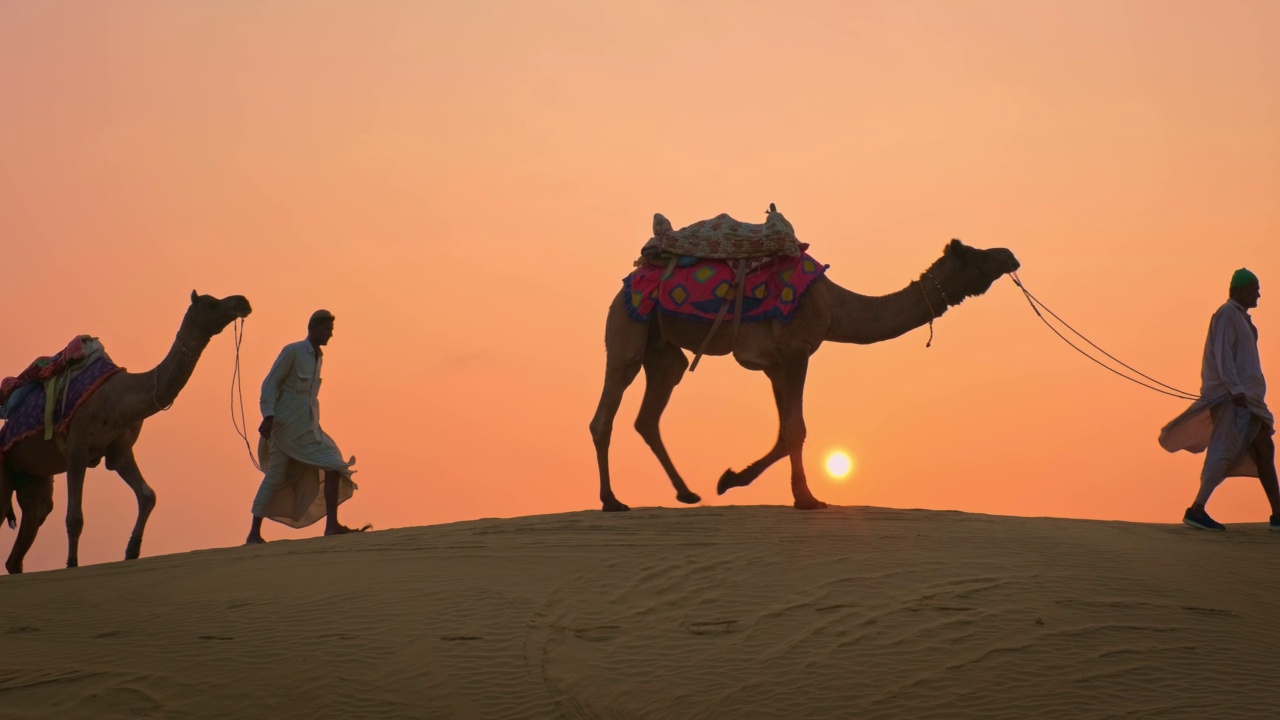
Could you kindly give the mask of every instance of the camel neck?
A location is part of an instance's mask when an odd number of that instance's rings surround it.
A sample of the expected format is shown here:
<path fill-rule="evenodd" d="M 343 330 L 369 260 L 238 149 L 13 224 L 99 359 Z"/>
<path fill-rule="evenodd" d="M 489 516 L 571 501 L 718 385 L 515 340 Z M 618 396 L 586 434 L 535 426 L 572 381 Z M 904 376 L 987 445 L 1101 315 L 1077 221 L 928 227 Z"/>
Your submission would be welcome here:
<path fill-rule="evenodd" d="M 845 343 L 870 344 L 898 337 L 939 317 L 947 311 L 951 299 L 930 273 L 899 291 L 882 296 L 866 296 L 847 290 L 833 283 L 829 285 L 831 296 L 831 326 L 824 340 Z"/>
<path fill-rule="evenodd" d="M 167 354 L 155 368 L 143 373 L 129 374 L 128 381 L 132 387 L 126 395 L 131 400 L 121 409 L 123 415 L 133 422 L 139 421 L 169 408 L 189 380 L 208 341 L 194 336 L 184 328 L 179 329 Z"/>

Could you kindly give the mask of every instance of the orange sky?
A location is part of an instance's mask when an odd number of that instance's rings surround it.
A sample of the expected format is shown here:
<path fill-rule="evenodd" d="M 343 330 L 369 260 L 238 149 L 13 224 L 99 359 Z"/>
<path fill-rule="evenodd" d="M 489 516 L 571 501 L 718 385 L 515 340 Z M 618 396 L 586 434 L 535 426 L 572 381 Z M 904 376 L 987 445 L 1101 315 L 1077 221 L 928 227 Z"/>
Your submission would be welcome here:
<path fill-rule="evenodd" d="M 135 371 L 152 367 L 168 348 L 191 292 L 246 295 L 254 305 L 242 354 L 250 424 L 256 427 L 258 385 L 282 344 L 303 338 L 308 313 L 323 306 L 338 315 L 321 398 L 325 428 L 358 463 L 360 488 L 342 519 L 384 528 L 598 507 L 594 455 L 587 427 L 602 383 L 604 312 L 660 211 L 678 227 L 723 212 L 756 222 L 774 201 L 836 282 L 867 294 L 898 290 L 936 258 L 949 237 L 1015 251 L 1029 289 L 1106 349 L 1161 380 L 1195 391 L 1204 332 L 1233 269 L 1247 264 L 1263 279 L 1259 322 L 1265 369 L 1280 355 L 1271 287 L 1280 282 L 1280 44 L 1280 5 L 1260 2 L 805 2 L 789 7 L 743 0 L 620 3 L 487 1 L 412 3 L 6 3 L 0 7 L 0 229 L 7 311 L 0 316 L 0 374 L 11 375 L 81 332 L 101 337 L 115 361 Z M 811 363 L 806 404 L 811 488 L 827 502 L 1176 523 L 1195 490 L 1201 457 L 1163 453 L 1154 437 L 1185 404 L 1117 380 L 1068 349 L 1042 326 L 1007 279 L 937 322 L 932 349 L 924 329 L 873 347 L 826 345 Z M 233 337 L 216 337 L 172 411 L 149 420 L 137 448 L 140 466 L 159 496 L 143 548 L 150 555 L 241 543 L 258 481 L 228 417 Z M 662 427 L 675 463 L 707 504 L 789 503 L 786 462 L 750 486 L 717 499 L 714 480 L 764 453 L 777 432 L 767 380 L 724 359 L 709 359 L 678 388 Z M 120 559 L 135 512 L 133 495 L 116 476 L 98 468 L 88 475 L 81 563 Z M 676 504 L 661 468 L 631 427 L 643 380 L 624 400 L 613 447 L 615 491 L 632 506 Z M 1225 522 L 1265 520 L 1265 500 L 1255 480 L 1231 480 L 1209 507 Z M 53 514 L 27 560 L 27 569 L 59 568 L 65 560 L 65 483 L 59 478 Z M 821 459 L 838 446 L 857 456 L 857 474 L 838 484 L 824 476 Z M 267 527 L 271 540 L 318 533 Z"/>

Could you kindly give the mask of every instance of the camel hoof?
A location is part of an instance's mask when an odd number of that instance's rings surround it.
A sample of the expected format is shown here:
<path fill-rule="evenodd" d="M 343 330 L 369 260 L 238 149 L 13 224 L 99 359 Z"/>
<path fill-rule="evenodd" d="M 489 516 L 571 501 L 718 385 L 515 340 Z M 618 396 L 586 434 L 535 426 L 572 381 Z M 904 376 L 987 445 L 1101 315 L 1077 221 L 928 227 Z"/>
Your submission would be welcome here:
<path fill-rule="evenodd" d="M 602 511 L 607 512 L 621 512 L 630 510 L 629 506 L 626 505 L 615 499 L 606 501 L 602 503 Z"/>
<path fill-rule="evenodd" d="M 687 491 L 678 493 L 676 497 L 679 502 L 686 504 L 697 504 L 701 502 L 701 497 L 697 494 L 690 491 Z"/>
<path fill-rule="evenodd" d="M 5 565 L 7 573 L 11 575 L 22 574 L 23 572 L 23 568 L 21 563 L 14 564 L 7 561 Z"/>
<path fill-rule="evenodd" d="M 142 540 L 140 537 L 131 537 L 127 546 L 125 554 L 125 560 L 132 560 L 137 559 L 140 555 L 140 551 Z"/>
<path fill-rule="evenodd" d="M 79 566 L 77 560 L 69 559 L 66 566 L 68 568 L 75 568 Z"/>
<path fill-rule="evenodd" d="M 731 470 L 726 470 L 720 478 L 717 484 L 717 494 L 722 495 L 730 488 L 745 486 L 750 484 L 750 481 L 743 481 L 740 475 Z"/>
<path fill-rule="evenodd" d="M 823 509 L 828 507 L 827 503 L 818 500 L 814 498 L 810 498 L 805 500 L 796 500 L 793 506 L 797 509 L 806 510 Z"/>

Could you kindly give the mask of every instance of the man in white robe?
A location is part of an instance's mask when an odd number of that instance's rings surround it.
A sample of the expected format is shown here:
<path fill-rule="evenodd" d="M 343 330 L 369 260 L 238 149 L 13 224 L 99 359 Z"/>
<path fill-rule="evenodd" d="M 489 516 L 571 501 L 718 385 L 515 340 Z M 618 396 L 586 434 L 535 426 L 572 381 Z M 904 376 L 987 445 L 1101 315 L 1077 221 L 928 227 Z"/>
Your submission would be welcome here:
<path fill-rule="evenodd" d="M 321 383 L 322 349 L 333 335 L 334 316 L 326 310 L 318 310 L 309 318 L 307 339 L 285 346 L 263 382 L 260 403 L 263 419 L 260 429 L 259 457 L 265 462 L 265 475 L 252 506 L 253 518 L 246 544 L 264 543 L 260 528 L 265 517 L 295 528 L 308 526 L 323 517 L 327 519 L 325 536 L 354 532 L 337 521 L 337 505 L 351 497 L 356 486 L 351 478 L 355 457 L 344 461 L 337 444 L 320 428 L 318 395 Z"/>
<path fill-rule="evenodd" d="M 1205 506 L 1214 490 L 1228 476 L 1259 477 L 1271 507 L 1270 530 L 1280 530 L 1280 497 L 1275 466 L 1274 419 L 1265 402 L 1266 385 L 1261 366 L 1257 340 L 1258 333 L 1247 310 L 1257 307 L 1260 296 L 1259 280 L 1251 271 L 1242 268 L 1233 274 L 1230 285 L 1230 299 L 1215 312 L 1211 321 L 1203 356 L 1201 398 L 1162 429 L 1159 442 L 1168 451 L 1186 450 L 1196 453 L 1207 450 L 1198 493 L 1193 503 L 1185 512 L 1183 522 L 1189 526 L 1209 530 L 1226 530 L 1208 515 Z"/>

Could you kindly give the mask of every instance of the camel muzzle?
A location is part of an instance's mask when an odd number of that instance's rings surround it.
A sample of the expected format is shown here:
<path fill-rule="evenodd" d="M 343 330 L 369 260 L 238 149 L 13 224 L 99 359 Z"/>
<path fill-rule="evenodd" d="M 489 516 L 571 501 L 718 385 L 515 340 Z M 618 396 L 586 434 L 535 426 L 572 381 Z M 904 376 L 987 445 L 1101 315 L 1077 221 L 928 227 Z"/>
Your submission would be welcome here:
<path fill-rule="evenodd" d="M 1011 272 L 1017 272 L 1021 267 L 1019 262 L 1011 251 L 1003 248 L 999 249 L 1002 254 L 1006 256 L 1006 262 L 1009 269 L 1005 272 L 1013 273 Z"/>

